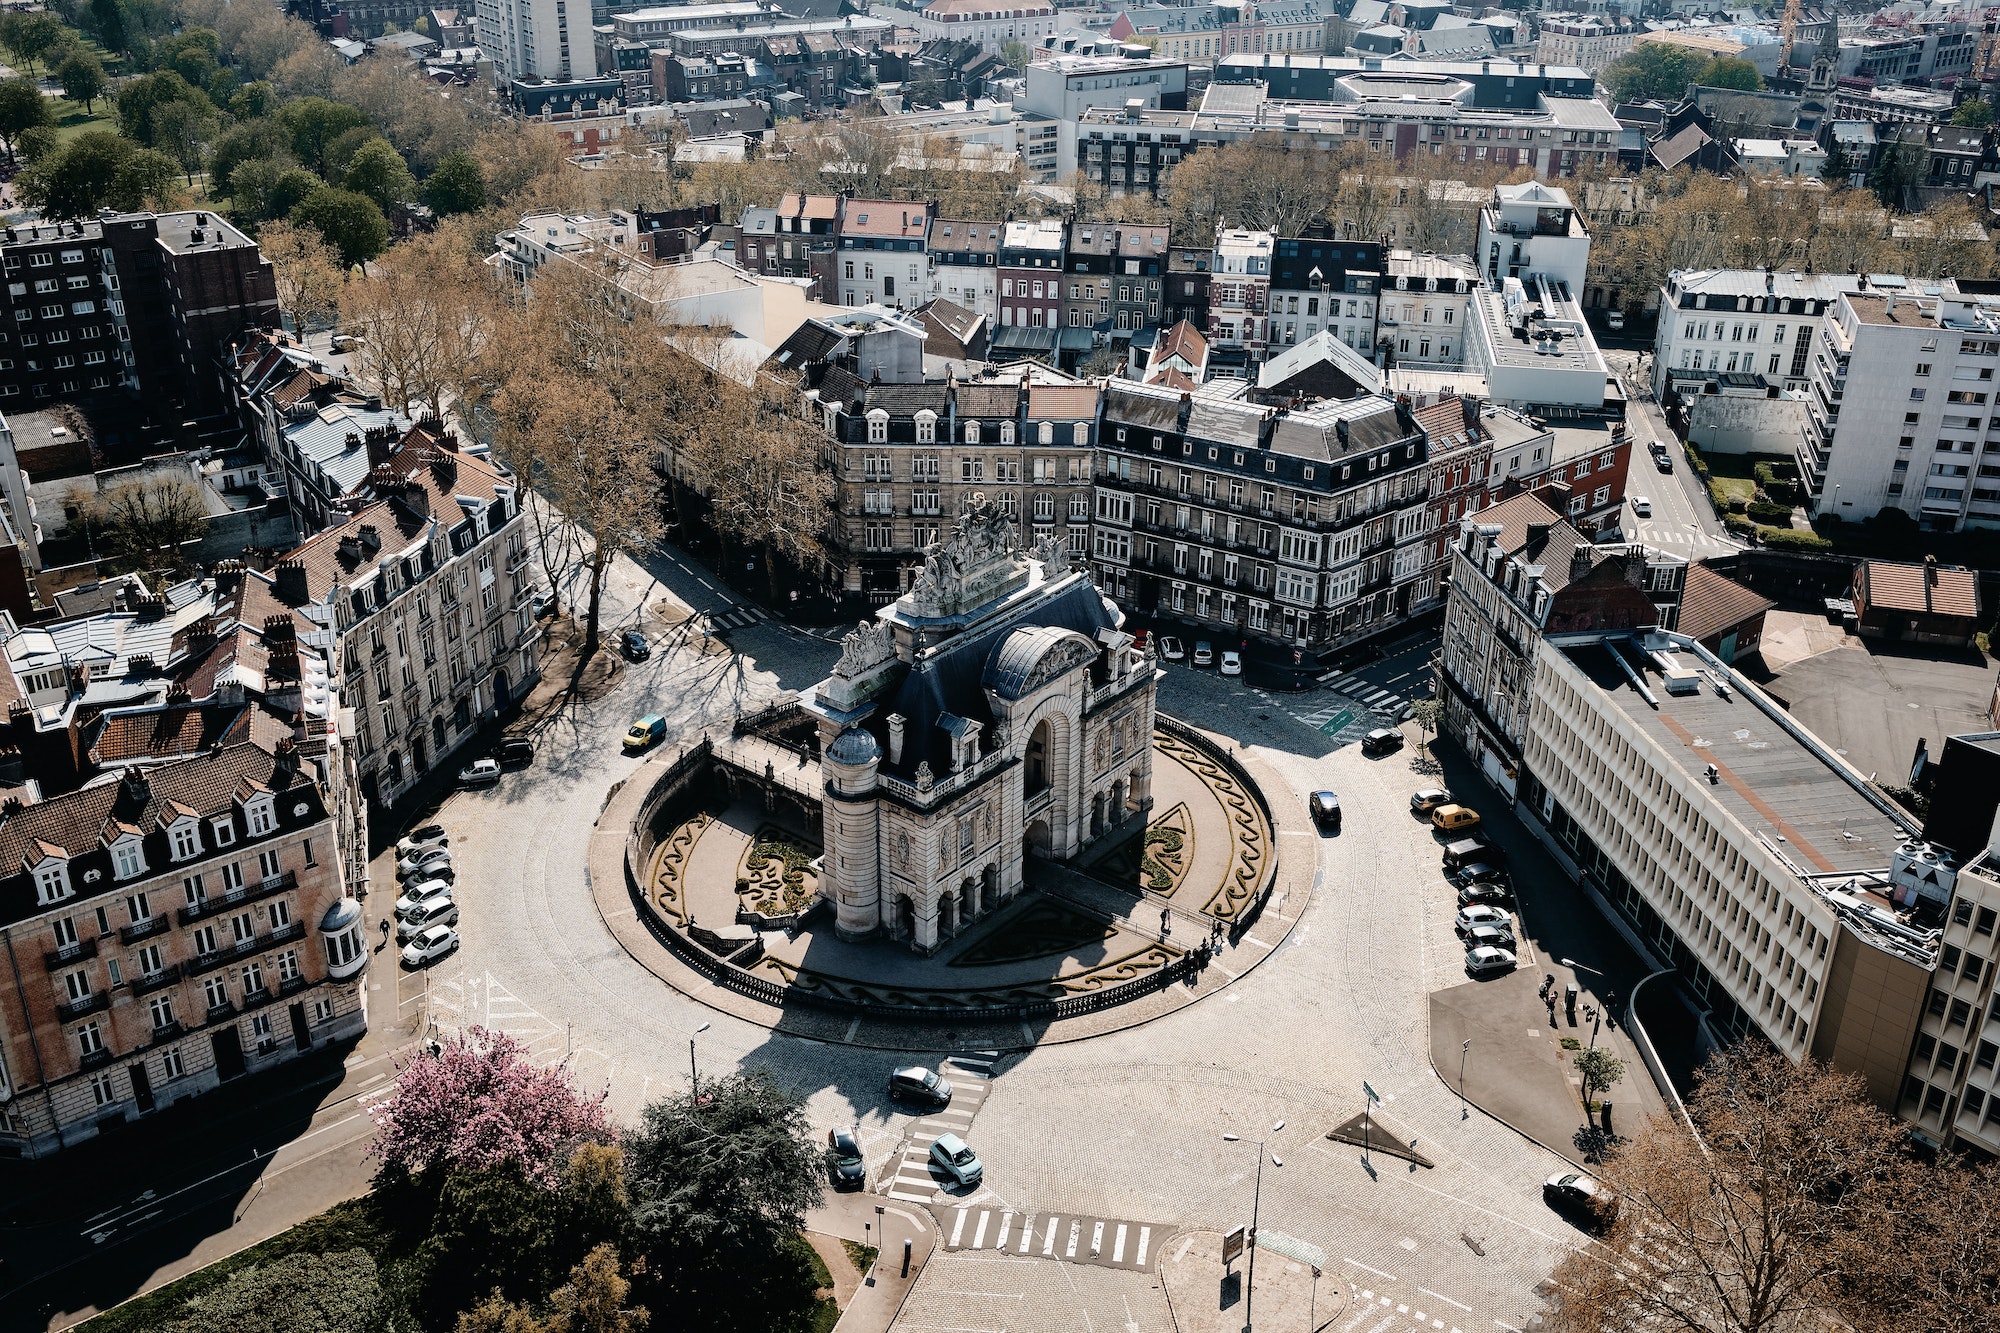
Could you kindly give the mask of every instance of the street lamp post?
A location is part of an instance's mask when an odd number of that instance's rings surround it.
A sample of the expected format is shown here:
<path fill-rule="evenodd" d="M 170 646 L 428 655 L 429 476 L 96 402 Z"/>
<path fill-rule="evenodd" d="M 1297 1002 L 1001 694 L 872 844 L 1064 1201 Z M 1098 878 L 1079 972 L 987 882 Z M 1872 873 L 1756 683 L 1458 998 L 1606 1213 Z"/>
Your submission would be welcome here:
<path fill-rule="evenodd" d="M 690 1058 L 691 1096 L 698 1091 L 698 1072 L 696 1062 L 696 1038 L 699 1034 L 708 1031 L 712 1025 L 705 1021 L 689 1035 Z"/>
<path fill-rule="evenodd" d="M 1257 1140 L 1258 1159 L 1253 1198 L 1253 1215 L 1249 1236 L 1249 1256 L 1245 1292 L 1245 1322 L 1242 1333 L 1253 1333 L 1254 1311 L 1254 1283 L 1256 1244 L 1261 1204 L 1261 1171 L 1266 1149 L 1266 1140 Z M 1223 1138 L 1234 1141 L 1239 1137 L 1233 1134 L 1225 1134 Z"/>
<path fill-rule="evenodd" d="M 1466 1102 L 1464 1087 L 1466 1060 L 1471 1042 L 1471 1038 L 1467 1038 L 1462 1041 L 1461 1054 L 1461 1066 L 1459 1088 L 1461 1099 L 1461 1120 L 1469 1119 L 1469 1112 Z"/>

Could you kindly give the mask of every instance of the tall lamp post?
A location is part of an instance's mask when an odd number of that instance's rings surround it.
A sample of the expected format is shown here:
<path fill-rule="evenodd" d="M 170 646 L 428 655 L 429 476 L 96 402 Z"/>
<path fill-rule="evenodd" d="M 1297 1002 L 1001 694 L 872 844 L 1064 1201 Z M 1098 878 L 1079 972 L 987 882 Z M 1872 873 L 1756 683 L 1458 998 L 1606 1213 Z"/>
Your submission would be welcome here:
<path fill-rule="evenodd" d="M 1469 1115 L 1464 1088 L 1466 1061 L 1469 1048 L 1472 1043 L 1470 1037 L 1462 1040 L 1460 1080 L 1458 1089 L 1461 1097 L 1461 1120 L 1469 1119 Z"/>
<path fill-rule="evenodd" d="M 1257 1140 L 1258 1159 L 1253 1198 L 1253 1216 L 1248 1239 L 1249 1256 L 1245 1292 L 1245 1322 L 1242 1333 L 1252 1333 L 1254 1318 L 1254 1279 L 1256 1244 L 1261 1202 L 1261 1172 L 1266 1149 L 1266 1140 Z M 1228 1141 L 1238 1141 L 1239 1137 L 1233 1133 L 1222 1136 Z"/>
<path fill-rule="evenodd" d="M 701 1033 L 708 1031 L 712 1025 L 705 1021 L 691 1033 L 689 1038 L 690 1060 L 691 1096 L 698 1091 L 698 1074 L 696 1062 L 696 1037 Z"/>

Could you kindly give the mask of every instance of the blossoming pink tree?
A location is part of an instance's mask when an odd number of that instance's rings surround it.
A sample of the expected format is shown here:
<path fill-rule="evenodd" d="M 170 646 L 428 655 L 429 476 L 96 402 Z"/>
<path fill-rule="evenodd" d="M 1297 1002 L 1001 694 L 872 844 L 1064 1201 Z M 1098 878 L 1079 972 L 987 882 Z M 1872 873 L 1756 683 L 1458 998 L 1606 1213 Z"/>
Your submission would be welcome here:
<path fill-rule="evenodd" d="M 434 1053 L 425 1048 L 400 1070 L 391 1095 L 371 1109 L 378 1133 L 369 1150 L 388 1175 L 416 1175 L 434 1166 L 489 1169 L 513 1163 L 531 1183 L 554 1189 L 573 1149 L 581 1142 L 615 1143 L 616 1137 L 605 1110 L 606 1092 L 591 1097 L 576 1087 L 566 1066 L 544 1067 L 531 1061 L 524 1046 L 506 1033 L 473 1026 Z"/>

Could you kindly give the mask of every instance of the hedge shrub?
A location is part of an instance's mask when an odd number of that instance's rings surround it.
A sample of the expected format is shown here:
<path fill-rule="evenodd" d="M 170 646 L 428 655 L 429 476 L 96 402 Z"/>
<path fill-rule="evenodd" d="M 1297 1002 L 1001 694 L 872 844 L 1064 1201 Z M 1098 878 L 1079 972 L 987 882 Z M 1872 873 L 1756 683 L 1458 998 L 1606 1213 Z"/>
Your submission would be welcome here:
<path fill-rule="evenodd" d="M 1722 520 L 1726 530 L 1735 535 L 1747 537 L 1755 533 L 1757 529 L 1757 525 L 1745 516 L 1731 513 L 1724 515 Z"/>
<path fill-rule="evenodd" d="M 1790 505 L 1771 503 L 1752 503 L 1747 506 L 1746 512 L 1751 519 L 1759 523 L 1781 526 L 1789 526 L 1793 510 Z"/>
<path fill-rule="evenodd" d="M 1759 535 L 1764 545 L 1772 549 L 1817 552 L 1831 549 L 1832 543 L 1815 532 L 1791 529 L 1764 528 L 1759 530 Z"/>

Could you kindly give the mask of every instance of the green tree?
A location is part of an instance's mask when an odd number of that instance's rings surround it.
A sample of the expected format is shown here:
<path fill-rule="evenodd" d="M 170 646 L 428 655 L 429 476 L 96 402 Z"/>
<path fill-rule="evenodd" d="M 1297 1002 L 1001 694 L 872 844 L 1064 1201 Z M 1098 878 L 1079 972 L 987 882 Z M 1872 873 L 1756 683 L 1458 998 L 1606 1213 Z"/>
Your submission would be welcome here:
<path fill-rule="evenodd" d="M 342 189 L 322 188 L 313 192 L 292 209 L 288 216 L 295 225 L 313 227 L 340 255 L 343 266 L 350 267 L 373 259 L 382 253 L 388 242 L 388 226 L 381 209 L 365 195 Z"/>
<path fill-rule="evenodd" d="M 322 170 L 328 182 L 339 185 L 356 153 L 368 144 L 382 140 L 383 136 L 372 124 L 364 124 L 349 129 L 334 137 L 325 147 Z"/>
<path fill-rule="evenodd" d="M 477 212 L 486 206 L 487 198 L 483 171 L 476 158 L 461 149 L 444 157 L 424 187 L 426 203 L 440 216 Z"/>
<path fill-rule="evenodd" d="M 1697 74 L 1696 82 L 1707 87 L 1745 91 L 1759 91 L 1765 86 L 1762 77 L 1753 64 L 1741 59 L 1729 57 L 1715 57 L 1708 61 Z"/>
<path fill-rule="evenodd" d="M 239 1270 L 221 1284 L 188 1303 L 177 1320 L 167 1327 L 174 1333 L 371 1333 L 384 1327 L 384 1311 L 377 1267 L 367 1250 L 357 1249 L 329 1254 L 297 1253 Z"/>
<path fill-rule="evenodd" d="M 1582 1080 L 1582 1094 L 1586 1107 L 1596 1099 L 1598 1094 L 1608 1090 L 1622 1079 L 1626 1071 L 1626 1062 L 1603 1047 L 1593 1047 L 1576 1053 L 1572 1061 Z"/>
<path fill-rule="evenodd" d="M 1882 150 L 1867 177 L 1867 186 L 1886 207 L 1902 211 L 1909 190 L 1921 182 L 1927 167 L 1927 149 L 1896 137 Z"/>
<path fill-rule="evenodd" d="M 230 183 L 237 164 L 258 159 L 278 160 L 288 166 L 296 165 L 290 153 L 291 136 L 276 121 L 269 119 L 253 119 L 240 122 L 219 133 L 212 145 L 209 168 L 216 182 Z"/>
<path fill-rule="evenodd" d="M 118 187 L 119 170 L 134 150 L 129 141 L 105 129 L 85 132 L 36 160 L 17 177 L 17 193 L 22 200 L 42 210 L 48 217 L 66 220 L 89 216 L 109 203 Z"/>
<path fill-rule="evenodd" d="M 279 180 L 290 171 L 304 177 L 316 188 L 320 184 L 315 177 L 291 165 L 287 153 L 284 158 L 266 157 L 245 159 L 235 163 L 225 176 L 211 161 L 211 195 L 218 193 L 214 186 L 218 184 L 226 188 L 231 201 L 230 213 L 235 220 L 253 231 L 259 223 L 287 214 L 290 207 L 278 208 L 274 200 Z M 285 202 L 293 207 L 312 191 L 307 187 Z"/>
<path fill-rule="evenodd" d="M 218 132 L 219 123 L 214 111 L 183 101 L 175 101 L 155 107 L 153 114 L 152 141 L 156 148 L 178 163 L 191 186 L 195 174 L 206 162 L 209 146 Z"/>
<path fill-rule="evenodd" d="M 33 73 L 36 62 L 67 43 L 71 34 L 55 15 L 45 12 L 29 12 L 9 15 L 0 24 L 0 41 Z"/>
<path fill-rule="evenodd" d="M 530 1308 L 509 1304 L 495 1294 L 459 1317 L 456 1333 L 642 1333 L 650 1325 L 651 1311 L 627 1304 L 631 1283 L 623 1276 L 617 1250 L 612 1245 L 598 1245 L 570 1271 L 569 1281 L 550 1295 L 548 1317 L 538 1320 Z"/>
<path fill-rule="evenodd" d="M 131 48 L 131 32 L 124 10 L 118 0 L 90 0 L 87 11 L 88 25 L 105 49 L 117 52 L 128 52 Z"/>
<path fill-rule="evenodd" d="M 333 141 L 346 132 L 367 125 L 367 117 L 357 107 L 317 97 L 305 97 L 286 104 L 279 109 L 278 118 L 292 136 L 292 150 L 295 157 L 308 168 L 325 177 L 328 169 L 328 150 Z"/>
<path fill-rule="evenodd" d="M 296 166 L 286 166 L 267 187 L 266 198 L 268 209 L 265 216 L 272 218 L 287 218 L 297 206 L 313 193 L 324 188 L 324 184 L 312 173 Z"/>
<path fill-rule="evenodd" d="M 20 135 L 37 127 L 53 126 L 54 118 L 46 99 L 33 82 L 19 77 L 0 81 L 0 135 L 7 143 L 10 162 L 19 162 L 15 152 Z"/>
<path fill-rule="evenodd" d="M 169 70 L 128 80 L 119 89 L 117 99 L 121 131 L 127 138 L 149 147 L 154 147 L 155 113 L 159 108 L 175 102 L 183 102 L 213 114 L 213 107 L 204 91 L 191 85 L 179 73 Z"/>
<path fill-rule="evenodd" d="M 1827 153 L 1821 168 L 1821 178 L 1836 188 L 1847 186 L 1855 168 L 1853 158 L 1840 138 L 1835 135 L 1830 137 Z"/>
<path fill-rule="evenodd" d="M 1994 124 L 1995 115 L 1992 103 L 1982 98 L 1973 98 L 1961 104 L 1955 111 L 1951 119 L 1952 125 L 1981 128 Z"/>
<path fill-rule="evenodd" d="M 1688 48 L 1661 42 L 1640 42 L 1625 55 L 1605 66 L 1597 75 L 1597 82 L 1619 102 L 1651 100 L 1679 102 L 1707 62 L 1701 54 Z"/>
<path fill-rule="evenodd" d="M 1436 730 L 1443 710 L 1442 702 L 1435 698 L 1425 698 L 1412 701 L 1408 708 L 1411 720 L 1417 723 L 1424 738 L 1419 748 L 1427 748 L 1429 735 Z"/>
<path fill-rule="evenodd" d="M 101 61 L 87 48 L 79 46 L 71 49 L 55 72 L 67 98 L 84 104 L 87 114 L 94 114 L 94 102 L 106 88 L 107 80 Z"/>
<path fill-rule="evenodd" d="M 1032 53 L 1029 47 L 1018 41 L 1009 41 L 1002 44 L 1001 58 L 1012 68 L 1018 71 L 1024 71 L 1032 58 Z"/>
<path fill-rule="evenodd" d="M 342 184 L 344 188 L 370 198 L 385 214 L 414 198 L 418 186 L 399 153 L 384 139 L 376 138 L 356 151 L 348 162 Z"/>
<path fill-rule="evenodd" d="M 231 98 L 228 109 L 238 121 L 250 121 L 273 116 L 279 103 L 275 88 L 269 81 L 259 80 L 242 85 Z"/>

